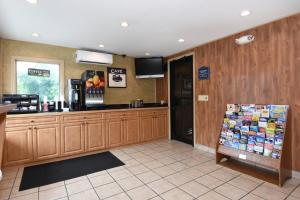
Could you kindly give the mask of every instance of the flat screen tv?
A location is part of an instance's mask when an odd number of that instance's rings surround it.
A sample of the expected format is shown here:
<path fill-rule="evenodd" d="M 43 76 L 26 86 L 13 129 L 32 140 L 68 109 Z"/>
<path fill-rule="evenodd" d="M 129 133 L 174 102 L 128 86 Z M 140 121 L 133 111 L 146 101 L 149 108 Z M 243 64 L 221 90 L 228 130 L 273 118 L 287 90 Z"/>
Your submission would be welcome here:
<path fill-rule="evenodd" d="M 164 77 L 164 71 L 163 62 L 163 58 L 161 57 L 154 57 L 150 58 L 136 58 L 135 61 L 136 78 L 157 78 Z"/>

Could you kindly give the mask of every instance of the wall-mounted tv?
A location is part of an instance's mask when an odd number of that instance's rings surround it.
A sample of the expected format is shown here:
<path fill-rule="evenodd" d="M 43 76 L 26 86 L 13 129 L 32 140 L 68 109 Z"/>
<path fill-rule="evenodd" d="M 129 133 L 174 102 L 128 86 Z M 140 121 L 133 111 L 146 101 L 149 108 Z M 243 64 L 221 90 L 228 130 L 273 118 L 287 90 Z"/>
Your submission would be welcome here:
<path fill-rule="evenodd" d="M 151 58 L 136 58 L 135 61 L 136 78 L 157 78 L 164 77 L 164 73 L 163 58 L 161 57 L 153 57 Z"/>

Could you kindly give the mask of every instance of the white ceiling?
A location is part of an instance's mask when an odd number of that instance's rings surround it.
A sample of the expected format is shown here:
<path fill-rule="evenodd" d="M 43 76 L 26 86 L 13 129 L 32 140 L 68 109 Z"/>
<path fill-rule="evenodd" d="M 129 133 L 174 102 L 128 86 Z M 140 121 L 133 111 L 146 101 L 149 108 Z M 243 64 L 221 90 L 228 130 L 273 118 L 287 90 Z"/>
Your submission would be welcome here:
<path fill-rule="evenodd" d="M 19 40 L 51 44 L 69 47 L 99 50 L 138 57 L 144 56 L 147 51 L 153 56 L 166 56 L 243 30 L 300 12 L 300 0 L 39 0 L 37 5 L 30 4 L 24 0 L 0 0 L 0 37 Z M 240 17 L 240 12 L 246 9 L 252 10 L 252 15 L 245 17 Z M 122 21 L 126 21 L 130 24 L 128 28 L 119 27 Z M 31 35 L 35 31 L 40 35 L 37 39 Z M 178 38 L 185 38 L 185 43 L 179 43 Z M 104 44 L 105 48 L 99 48 L 98 44 Z"/>

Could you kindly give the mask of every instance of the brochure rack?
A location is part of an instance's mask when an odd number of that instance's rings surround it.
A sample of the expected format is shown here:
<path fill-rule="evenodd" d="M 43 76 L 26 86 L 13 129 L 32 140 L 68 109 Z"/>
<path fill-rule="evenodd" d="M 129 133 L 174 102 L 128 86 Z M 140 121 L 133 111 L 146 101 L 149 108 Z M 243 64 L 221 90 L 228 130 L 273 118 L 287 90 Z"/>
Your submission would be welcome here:
<path fill-rule="evenodd" d="M 244 104 L 228 104 L 218 141 L 216 145 L 216 162 L 224 166 L 250 175 L 281 186 L 287 179 L 291 177 L 291 153 L 290 126 L 287 119 L 288 119 L 289 114 L 287 105 L 266 105 Z"/>

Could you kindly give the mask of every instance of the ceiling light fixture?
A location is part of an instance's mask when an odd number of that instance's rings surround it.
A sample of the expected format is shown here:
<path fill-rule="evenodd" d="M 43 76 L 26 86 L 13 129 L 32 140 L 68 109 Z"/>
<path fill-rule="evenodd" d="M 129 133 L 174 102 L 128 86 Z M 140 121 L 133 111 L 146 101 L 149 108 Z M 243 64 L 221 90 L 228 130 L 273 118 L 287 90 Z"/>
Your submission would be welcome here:
<path fill-rule="evenodd" d="M 121 27 L 124 27 L 125 28 L 129 26 L 130 25 L 126 22 L 121 22 Z"/>
<path fill-rule="evenodd" d="M 38 0 L 26 0 L 27 2 L 33 4 L 37 4 Z"/>
<path fill-rule="evenodd" d="M 185 39 L 181 38 L 177 41 L 181 43 L 185 41 L 183 40 Z"/>
<path fill-rule="evenodd" d="M 104 48 L 104 45 L 102 44 L 99 45 L 100 48 Z"/>
<path fill-rule="evenodd" d="M 247 16 L 251 14 L 251 11 L 247 10 L 242 10 L 244 11 L 241 11 L 240 15 L 243 17 Z"/>
<path fill-rule="evenodd" d="M 148 53 L 145 53 L 146 56 L 150 56 L 151 54 L 147 52 Z"/>
<path fill-rule="evenodd" d="M 37 33 L 32 33 L 32 36 L 35 37 L 39 37 L 39 34 Z"/>

